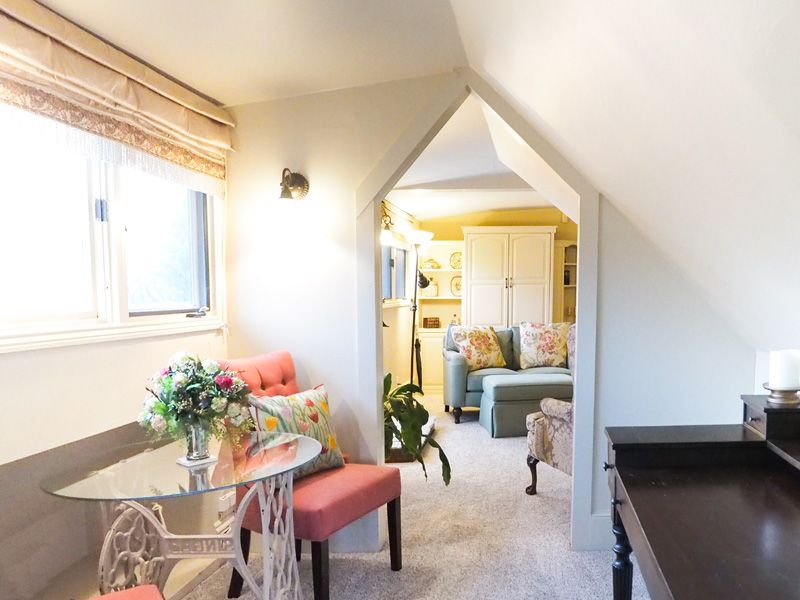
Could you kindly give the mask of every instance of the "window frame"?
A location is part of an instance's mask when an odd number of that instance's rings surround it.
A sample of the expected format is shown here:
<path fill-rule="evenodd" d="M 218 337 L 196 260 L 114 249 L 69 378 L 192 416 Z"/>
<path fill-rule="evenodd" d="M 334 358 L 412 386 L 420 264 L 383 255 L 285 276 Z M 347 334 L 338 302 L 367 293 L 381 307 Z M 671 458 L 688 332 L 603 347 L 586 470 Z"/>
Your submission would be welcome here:
<path fill-rule="evenodd" d="M 205 234 L 203 243 L 208 269 L 205 284 L 208 310 L 197 318 L 186 318 L 198 309 L 176 310 L 132 314 L 128 313 L 125 261 L 124 221 L 121 200 L 115 192 L 117 165 L 91 157 L 87 160 L 90 196 L 87 200 L 87 216 L 90 220 L 90 230 L 95 309 L 95 315 L 78 315 L 74 318 L 46 320 L 39 319 L 15 323 L 0 323 L 0 354 L 4 353 L 130 339 L 225 329 L 224 254 L 223 199 L 205 192 L 204 212 Z M 101 220 L 96 216 L 95 203 L 97 199 L 106 200 L 107 220 Z"/>
<path fill-rule="evenodd" d="M 389 298 L 381 298 L 382 307 L 411 306 L 411 299 L 409 295 L 411 276 L 409 273 L 411 263 L 410 258 L 412 254 L 411 245 L 403 243 L 399 243 L 389 247 L 389 254 L 391 262 L 390 268 L 391 290 L 392 296 Z M 406 252 L 405 263 L 405 275 L 404 273 L 406 297 L 396 297 L 397 289 L 396 258 L 394 253 L 398 250 L 402 250 Z M 383 279 L 381 282 L 381 295 L 383 292 Z M 381 278 L 383 273 L 383 266 L 381 263 Z"/>

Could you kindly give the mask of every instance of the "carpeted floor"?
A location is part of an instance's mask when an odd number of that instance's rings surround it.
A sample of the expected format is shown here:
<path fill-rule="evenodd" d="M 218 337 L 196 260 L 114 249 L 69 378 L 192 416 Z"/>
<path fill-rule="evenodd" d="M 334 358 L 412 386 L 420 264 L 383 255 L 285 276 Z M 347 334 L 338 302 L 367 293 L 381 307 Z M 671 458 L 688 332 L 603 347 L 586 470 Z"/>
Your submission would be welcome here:
<path fill-rule="evenodd" d="M 387 547 L 381 553 L 332 555 L 330 566 L 331 599 L 338 600 L 511 600 L 547 599 L 582 600 L 611 598 L 611 552 L 574 552 L 569 549 L 569 526 L 570 478 L 546 465 L 539 465 L 539 495 L 530 497 L 523 492 L 530 479 L 525 460 L 527 454 L 525 438 L 492 439 L 477 423 L 476 414 L 465 414 L 460 425 L 454 425 L 450 415 L 439 414 L 436 437 L 447 453 L 453 468 L 453 480 L 448 488 L 441 483 L 437 456 L 428 449 L 430 479 L 426 482 L 418 464 L 401 465 L 403 488 L 403 570 L 391 572 Z M 225 598 L 231 569 L 225 566 L 188 595 L 186 600 L 220 600 Z M 299 568 L 305 598 L 313 598 L 309 555 L 305 553 Z M 649 598 L 637 570 L 634 577 L 634 599 Z M 255 600 L 246 590 L 242 599 Z"/>

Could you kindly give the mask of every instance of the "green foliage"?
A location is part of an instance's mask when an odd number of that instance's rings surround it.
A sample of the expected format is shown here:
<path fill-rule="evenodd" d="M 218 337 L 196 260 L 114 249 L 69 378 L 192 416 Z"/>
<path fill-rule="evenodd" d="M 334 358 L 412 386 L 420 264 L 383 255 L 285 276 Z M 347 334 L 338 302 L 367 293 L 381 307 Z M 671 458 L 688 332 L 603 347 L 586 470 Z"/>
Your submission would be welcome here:
<path fill-rule="evenodd" d="M 422 390 L 414 384 L 406 384 L 399 386 L 392 391 L 391 386 L 392 376 L 390 372 L 384 379 L 383 403 L 384 407 L 384 437 L 385 453 L 388 457 L 394 439 L 399 440 L 402 448 L 412 456 L 415 461 L 419 462 L 427 479 L 427 471 L 422 452 L 426 442 L 437 449 L 442 466 L 442 478 L 445 484 L 449 485 L 451 477 L 451 469 L 449 461 L 441 446 L 429 435 L 423 435 L 422 429 L 429 419 L 429 414 L 422 404 L 415 400 L 414 394 L 423 394 Z"/>

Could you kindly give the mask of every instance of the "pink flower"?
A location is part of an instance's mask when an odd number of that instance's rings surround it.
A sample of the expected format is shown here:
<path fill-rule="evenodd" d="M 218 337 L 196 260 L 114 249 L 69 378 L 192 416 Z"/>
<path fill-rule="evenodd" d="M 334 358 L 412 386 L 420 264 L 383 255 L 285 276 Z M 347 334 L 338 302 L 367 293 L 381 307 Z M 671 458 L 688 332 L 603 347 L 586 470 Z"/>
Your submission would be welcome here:
<path fill-rule="evenodd" d="M 214 380 L 217 385 L 222 389 L 227 391 L 232 388 L 234 383 L 233 378 L 227 375 L 217 375 Z"/>
<path fill-rule="evenodd" d="M 299 421 L 298 423 L 299 429 L 303 432 L 301 433 L 306 433 L 309 429 L 309 424 L 305 421 Z"/>
<path fill-rule="evenodd" d="M 160 375 L 163 376 L 168 375 L 170 371 L 169 367 L 165 367 L 165 368 L 161 370 Z"/>

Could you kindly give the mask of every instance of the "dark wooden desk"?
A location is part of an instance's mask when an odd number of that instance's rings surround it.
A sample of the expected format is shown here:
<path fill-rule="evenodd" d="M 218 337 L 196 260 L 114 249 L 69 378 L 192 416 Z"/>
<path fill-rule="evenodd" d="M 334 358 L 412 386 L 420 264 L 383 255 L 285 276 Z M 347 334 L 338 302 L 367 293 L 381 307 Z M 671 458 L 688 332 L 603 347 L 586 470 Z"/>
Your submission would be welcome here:
<path fill-rule="evenodd" d="M 612 497 L 612 529 L 616 537 L 613 571 L 615 600 L 631 599 L 632 572 L 631 551 L 636 553 L 638 563 L 652 599 L 707 600 L 759 599 L 764 600 L 800 599 L 800 440 L 768 439 L 748 425 L 723 425 L 717 426 L 608 428 L 609 459 L 606 465 Z M 800 429 L 792 433 L 800 439 Z"/>

